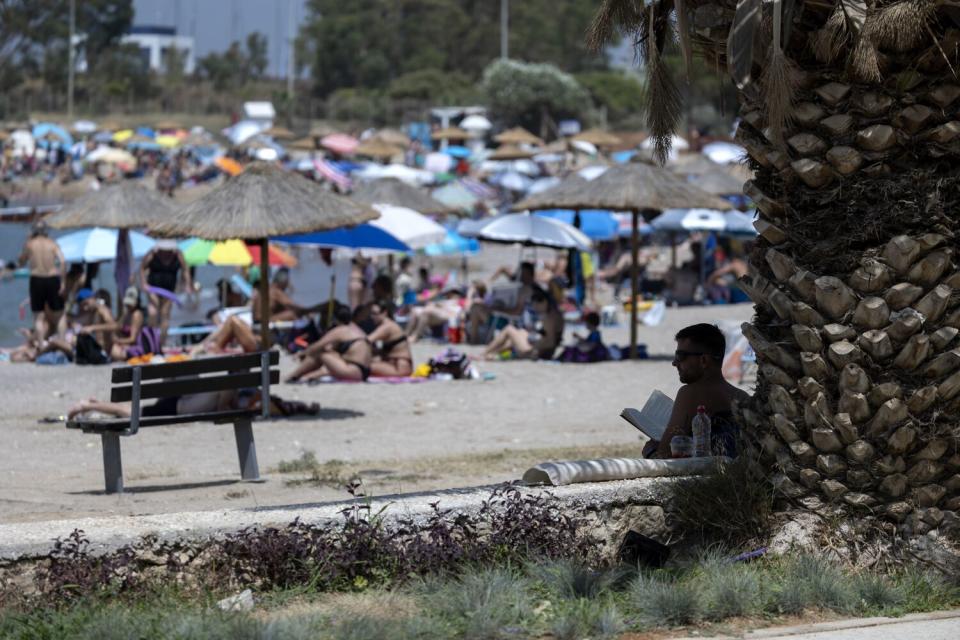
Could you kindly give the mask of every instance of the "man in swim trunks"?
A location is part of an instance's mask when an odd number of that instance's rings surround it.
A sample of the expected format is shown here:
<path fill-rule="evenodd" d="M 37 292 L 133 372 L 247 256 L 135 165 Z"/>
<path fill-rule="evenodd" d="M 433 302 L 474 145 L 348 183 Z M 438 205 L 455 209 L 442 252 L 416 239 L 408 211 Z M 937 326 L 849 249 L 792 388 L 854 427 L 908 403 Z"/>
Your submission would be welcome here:
<path fill-rule="evenodd" d="M 32 228 L 30 237 L 25 244 L 19 259 L 20 266 L 28 265 L 30 270 L 29 289 L 31 310 L 34 314 L 34 329 L 37 339 L 44 340 L 58 330 L 59 320 L 64 310 L 64 287 L 67 264 L 63 254 L 57 243 L 47 235 L 47 225 L 42 221 L 38 221 Z"/>

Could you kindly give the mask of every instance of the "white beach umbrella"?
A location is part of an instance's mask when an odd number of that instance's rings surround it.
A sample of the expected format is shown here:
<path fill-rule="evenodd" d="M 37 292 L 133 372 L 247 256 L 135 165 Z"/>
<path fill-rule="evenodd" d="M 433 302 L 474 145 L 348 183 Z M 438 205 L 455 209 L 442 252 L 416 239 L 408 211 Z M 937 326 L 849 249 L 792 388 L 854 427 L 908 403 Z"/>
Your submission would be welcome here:
<path fill-rule="evenodd" d="M 746 151 L 744 147 L 733 143 L 719 141 L 706 144 L 702 149 L 702 153 L 712 161 L 721 164 L 740 163 L 746 156 Z"/>
<path fill-rule="evenodd" d="M 398 164 L 381 165 L 370 163 L 353 172 L 353 177 L 361 180 L 368 181 L 390 178 L 394 178 L 413 186 L 420 186 L 430 184 L 434 181 L 434 175 L 430 172 Z"/>
<path fill-rule="evenodd" d="M 96 227 L 78 231 L 61 236 L 56 239 L 64 255 L 65 260 L 69 262 L 97 262 L 113 260 L 117 258 L 117 248 L 118 230 Z M 154 246 L 155 242 L 152 238 L 135 231 L 130 231 L 130 241 L 133 258 L 142 258 Z"/>
<path fill-rule="evenodd" d="M 380 228 L 398 239 L 412 249 L 417 250 L 442 241 L 446 238 L 447 232 L 445 228 L 429 218 L 409 208 L 383 204 L 372 204 L 373 208 L 380 212 L 380 217 L 369 222 L 370 225 Z"/>
<path fill-rule="evenodd" d="M 652 227 L 659 231 L 683 232 L 700 231 L 710 231 L 721 232 L 726 229 L 727 223 L 724 212 L 708 209 L 668 209 L 651 222 Z"/>
<path fill-rule="evenodd" d="M 509 244 L 518 243 L 528 246 L 539 246 L 563 249 L 575 248 L 588 251 L 591 246 L 591 240 L 578 229 L 568 224 L 554 219 L 530 215 L 528 211 L 523 213 L 501 215 L 491 219 L 475 232 L 478 238 L 488 241 Z M 459 233 L 466 235 L 462 228 Z"/>
<path fill-rule="evenodd" d="M 492 128 L 492 123 L 484 116 L 475 114 L 466 117 L 460 122 L 459 127 L 468 131 L 475 131 L 479 132 L 486 131 Z"/>

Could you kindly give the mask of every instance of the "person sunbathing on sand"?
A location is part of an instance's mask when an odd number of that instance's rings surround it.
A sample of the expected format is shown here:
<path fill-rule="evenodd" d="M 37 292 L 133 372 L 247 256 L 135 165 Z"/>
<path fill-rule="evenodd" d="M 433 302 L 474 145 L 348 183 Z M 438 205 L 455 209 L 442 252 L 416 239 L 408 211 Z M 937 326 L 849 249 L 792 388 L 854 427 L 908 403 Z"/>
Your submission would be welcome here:
<path fill-rule="evenodd" d="M 510 349 L 518 359 L 551 359 L 563 337 L 564 320 L 554 299 L 543 289 L 535 287 L 530 299 L 534 311 L 540 318 L 539 328 L 533 331 L 509 325 L 499 332 L 485 350 L 484 358 L 488 360 L 494 359 L 503 351 Z"/>
<path fill-rule="evenodd" d="M 229 345 L 235 344 L 239 345 L 244 353 L 252 353 L 260 350 L 260 338 L 246 322 L 236 316 L 228 316 L 218 329 L 199 344 L 190 349 L 190 355 L 197 355 L 203 353 L 217 354 L 226 352 Z"/>
<path fill-rule="evenodd" d="M 357 320 L 369 310 L 364 304 L 351 313 L 347 307 L 336 309 L 335 316 L 338 325 L 331 329 L 305 350 L 296 355 L 303 361 L 286 380 L 286 382 L 308 381 L 328 375 L 341 380 L 366 381 L 370 375 L 373 350 L 365 332 L 356 324 Z"/>
<path fill-rule="evenodd" d="M 393 320 L 391 303 L 374 303 L 370 304 L 370 316 L 376 327 L 368 336 L 368 341 L 375 346 L 376 354 L 370 366 L 371 374 L 379 376 L 410 376 L 413 371 L 413 361 L 409 341 L 402 328 Z"/>
<path fill-rule="evenodd" d="M 239 410 L 259 410 L 261 406 L 261 395 L 259 390 L 230 390 L 217 392 L 209 392 L 157 399 L 155 403 L 141 406 L 141 417 L 151 417 Z M 68 420 L 85 413 L 96 412 L 121 418 L 131 418 L 132 406 L 129 402 L 118 403 L 101 401 L 91 397 L 72 406 L 68 412 Z M 309 404 L 297 401 L 286 401 L 276 396 L 270 395 L 271 416 L 318 415 L 321 407 L 316 403 Z"/>

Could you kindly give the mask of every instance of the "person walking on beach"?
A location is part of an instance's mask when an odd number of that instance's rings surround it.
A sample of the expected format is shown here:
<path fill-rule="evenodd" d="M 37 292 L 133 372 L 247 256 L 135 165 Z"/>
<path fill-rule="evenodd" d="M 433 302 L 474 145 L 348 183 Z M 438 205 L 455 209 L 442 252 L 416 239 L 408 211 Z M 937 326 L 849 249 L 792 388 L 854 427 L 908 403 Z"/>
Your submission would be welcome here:
<path fill-rule="evenodd" d="M 30 273 L 29 284 L 30 305 L 34 316 L 34 330 L 36 338 L 42 340 L 48 337 L 58 330 L 59 320 L 64 310 L 65 277 L 67 264 L 63 254 L 57 243 L 48 236 L 46 223 L 39 221 L 34 224 L 29 238 L 24 246 L 18 262 L 21 266 L 28 265 Z"/>

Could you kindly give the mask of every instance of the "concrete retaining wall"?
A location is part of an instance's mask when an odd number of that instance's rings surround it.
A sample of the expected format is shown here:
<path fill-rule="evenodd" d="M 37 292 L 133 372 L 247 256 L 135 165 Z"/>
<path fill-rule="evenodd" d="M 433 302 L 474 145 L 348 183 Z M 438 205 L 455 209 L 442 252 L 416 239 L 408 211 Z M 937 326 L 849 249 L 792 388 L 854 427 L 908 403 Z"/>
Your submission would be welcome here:
<path fill-rule="evenodd" d="M 283 526 L 297 519 L 310 525 L 342 519 L 341 510 L 365 500 L 361 500 L 243 509 L 232 509 L 137 516 L 122 516 L 8 524 L 0 525 L 0 562 L 7 567 L 39 560 L 49 553 L 56 538 L 64 538 L 76 529 L 83 530 L 93 553 L 106 553 L 153 537 L 162 542 L 176 542 L 189 546 L 202 546 L 204 540 L 253 526 Z M 569 507 L 570 512 L 584 516 L 589 533 L 603 541 L 605 554 L 614 553 L 628 530 L 632 529 L 666 543 L 669 532 L 662 504 L 663 488 L 674 479 L 657 478 L 582 484 L 550 488 L 522 487 L 524 493 L 548 493 Z M 432 513 L 431 504 L 439 502 L 441 509 L 475 514 L 495 487 L 488 486 L 379 497 L 369 500 L 373 513 L 382 510 L 387 526 L 392 520 L 423 521 Z"/>

